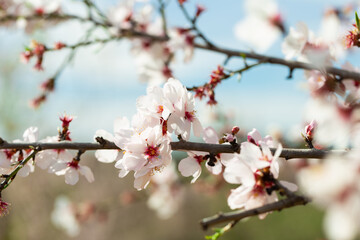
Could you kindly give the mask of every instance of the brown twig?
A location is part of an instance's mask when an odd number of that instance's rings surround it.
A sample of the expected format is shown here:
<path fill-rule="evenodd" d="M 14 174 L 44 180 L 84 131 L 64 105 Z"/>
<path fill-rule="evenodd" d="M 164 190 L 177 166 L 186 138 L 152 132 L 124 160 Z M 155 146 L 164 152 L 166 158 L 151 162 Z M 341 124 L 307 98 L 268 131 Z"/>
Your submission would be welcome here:
<path fill-rule="evenodd" d="M 82 150 L 120 149 L 114 143 L 106 140 L 105 140 L 100 143 L 76 142 L 69 142 L 47 143 L 38 142 L 28 143 L 9 143 L 5 141 L 0 142 L 0 149 L 22 149 L 39 148 L 43 150 L 52 149 L 59 149 Z M 195 151 L 210 152 L 214 154 L 223 153 L 231 153 L 240 152 L 240 148 L 236 149 L 234 146 L 227 144 L 213 144 L 182 141 L 172 142 L 170 143 L 172 150 L 181 151 Z M 284 148 L 280 156 L 286 159 L 299 158 L 323 158 L 329 154 L 344 154 L 347 152 L 344 150 L 329 150 L 307 149 L 298 149 Z M 273 153 L 277 150 L 273 148 L 271 150 Z"/>
<path fill-rule="evenodd" d="M 307 197 L 297 195 L 290 191 L 286 188 L 282 186 L 279 182 L 277 182 L 281 188 L 285 191 L 285 193 L 288 197 L 284 199 L 256 208 L 244 211 L 242 210 L 226 213 L 220 213 L 214 216 L 203 219 L 200 223 L 203 229 L 203 230 L 207 230 L 210 226 L 222 223 L 231 222 L 231 228 L 239 221 L 245 218 L 252 216 L 257 216 L 257 215 L 274 211 L 280 211 L 284 209 L 300 205 L 305 205 L 310 201 Z"/>

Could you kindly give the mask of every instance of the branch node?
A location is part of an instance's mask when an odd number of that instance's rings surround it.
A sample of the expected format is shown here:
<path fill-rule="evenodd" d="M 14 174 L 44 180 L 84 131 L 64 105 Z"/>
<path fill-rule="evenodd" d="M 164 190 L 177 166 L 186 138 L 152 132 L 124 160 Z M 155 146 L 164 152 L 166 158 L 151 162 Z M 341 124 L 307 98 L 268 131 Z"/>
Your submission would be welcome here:
<path fill-rule="evenodd" d="M 289 80 L 293 78 L 293 74 L 294 68 L 290 67 L 289 68 L 289 75 L 287 77 L 288 81 Z"/>
<path fill-rule="evenodd" d="M 108 143 L 108 141 L 102 137 L 99 136 L 94 139 L 103 147 Z"/>

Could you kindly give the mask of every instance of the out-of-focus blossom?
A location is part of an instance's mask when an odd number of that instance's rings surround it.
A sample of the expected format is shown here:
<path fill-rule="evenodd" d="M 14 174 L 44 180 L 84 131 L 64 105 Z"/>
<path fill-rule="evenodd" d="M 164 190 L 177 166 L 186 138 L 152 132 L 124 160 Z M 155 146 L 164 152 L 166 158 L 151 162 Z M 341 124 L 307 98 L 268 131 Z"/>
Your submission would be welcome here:
<path fill-rule="evenodd" d="M 317 123 L 317 127 L 316 131 L 314 135 L 314 140 L 321 145 L 326 146 L 335 146 L 340 148 L 344 148 L 349 146 L 356 136 L 359 118 L 359 108 L 353 108 L 339 101 L 335 100 L 329 102 L 328 99 L 317 98 L 310 101 L 306 106 L 305 119 L 309 121 L 314 119 Z"/>
<path fill-rule="evenodd" d="M 236 37 L 256 50 L 256 51 L 263 52 L 269 49 L 271 45 L 275 42 L 284 31 L 284 25 L 283 21 L 282 16 L 275 1 L 271 0 L 247 0 L 245 3 L 247 14 L 244 20 L 236 24 L 235 29 L 235 33 Z"/>
<path fill-rule="evenodd" d="M 327 157 L 322 163 L 314 164 L 302 169 L 298 175 L 299 182 L 301 187 L 306 194 L 311 197 L 314 203 L 326 211 L 324 223 L 324 228 L 326 233 L 330 239 L 354 239 L 359 233 L 360 207 L 360 189 L 358 171 L 360 165 L 359 150 L 355 149 L 344 155 L 335 155 Z"/>
<path fill-rule="evenodd" d="M 299 23 L 296 29 L 291 26 L 288 36 L 284 40 L 282 46 L 282 50 L 284 54 L 286 59 L 296 58 L 300 61 L 310 62 L 319 66 L 330 65 L 335 56 L 331 55 L 331 50 L 329 45 L 324 39 L 320 38 L 315 38 L 314 33 L 309 30 L 305 23 Z"/>
<path fill-rule="evenodd" d="M 169 165 L 162 170 L 161 173 L 154 175 L 152 182 L 151 194 L 146 204 L 152 209 L 156 211 L 159 218 L 164 219 L 168 219 L 174 215 L 179 209 L 184 200 L 184 189 L 181 185 L 177 183 L 178 177 L 175 171 L 175 167 L 173 165 Z"/>
<path fill-rule="evenodd" d="M 80 226 L 79 222 L 76 217 L 76 212 L 74 206 L 67 197 L 63 196 L 60 196 L 56 198 L 55 202 L 54 209 L 51 215 L 51 220 L 54 225 L 59 228 L 65 231 L 68 236 L 73 237 L 77 236 L 80 232 Z"/>

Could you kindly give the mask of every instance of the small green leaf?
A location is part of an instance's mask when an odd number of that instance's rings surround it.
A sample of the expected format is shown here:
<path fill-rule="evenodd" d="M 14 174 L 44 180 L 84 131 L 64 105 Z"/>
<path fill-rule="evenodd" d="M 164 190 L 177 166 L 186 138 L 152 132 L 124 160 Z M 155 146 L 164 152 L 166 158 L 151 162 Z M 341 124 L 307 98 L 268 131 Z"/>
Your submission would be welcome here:
<path fill-rule="evenodd" d="M 360 28 L 360 22 L 357 12 L 355 12 L 356 25 L 359 30 Z"/>
<path fill-rule="evenodd" d="M 224 232 L 223 228 L 218 228 L 213 230 L 215 230 L 215 233 L 213 235 L 205 236 L 205 239 L 212 240 L 218 240 L 220 236 L 222 236 Z"/>

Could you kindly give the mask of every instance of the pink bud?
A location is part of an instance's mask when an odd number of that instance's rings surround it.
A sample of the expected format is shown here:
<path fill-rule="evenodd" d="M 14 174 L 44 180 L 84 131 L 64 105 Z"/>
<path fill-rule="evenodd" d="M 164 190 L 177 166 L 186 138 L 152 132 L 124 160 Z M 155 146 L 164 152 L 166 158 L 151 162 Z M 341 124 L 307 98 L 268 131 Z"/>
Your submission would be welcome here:
<path fill-rule="evenodd" d="M 54 49 L 59 50 L 65 47 L 66 45 L 64 43 L 60 42 L 56 42 L 54 46 Z"/>
<path fill-rule="evenodd" d="M 238 128 L 240 127 L 234 126 L 232 129 L 231 133 L 234 135 L 238 133 L 240 129 Z"/>
<path fill-rule="evenodd" d="M 207 9 L 202 5 L 197 5 L 196 8 L 196 12 L 195 16 L 198 17 L 199 17 L 201 13 L 205 11 Z"/>
<path fill-rule="evenodd" d="M 307 138 L 312 139 L 314 131 L 315 127 L 316 129 L 317 123 L 315 120 L 313 120 L 307 125 L 306 125 L 305 129 L 306 137 L 309 137 Z"/>

